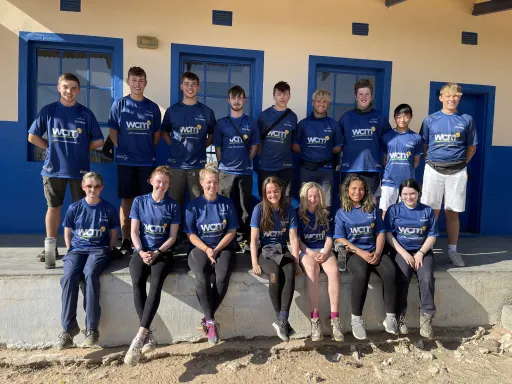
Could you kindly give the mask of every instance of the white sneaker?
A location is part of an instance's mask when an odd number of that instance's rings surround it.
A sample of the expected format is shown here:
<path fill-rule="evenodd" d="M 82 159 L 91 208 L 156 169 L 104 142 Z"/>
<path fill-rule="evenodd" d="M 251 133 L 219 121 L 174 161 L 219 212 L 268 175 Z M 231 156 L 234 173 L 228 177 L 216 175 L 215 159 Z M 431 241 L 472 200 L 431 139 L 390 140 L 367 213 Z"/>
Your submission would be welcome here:
<path fill-rule="evenodd" d="M 145 338 L 143 347 L 141 352 L 144 354 L 148 353 L 156 349 L 156 342 L 154 337 L 152 331 L 148 331 Z"/>
<path fill-rule="evenodd" d="M 140 359 L 141 355 L 141 351 L 144 344 L 144 338 L 137 336 L 133 339 L 133 340 L 126 354 L 124 359 L 124 363 L 128 365 L 136 365 Z"/>
<path fill-rule="evenodd" d="M 462 259 L 462 254 L 455 251 L 449 250 L 448 253 L 449 258 L 452 264 L 457 267 L 463 267 L 465 266 L 465 262 Z"/>

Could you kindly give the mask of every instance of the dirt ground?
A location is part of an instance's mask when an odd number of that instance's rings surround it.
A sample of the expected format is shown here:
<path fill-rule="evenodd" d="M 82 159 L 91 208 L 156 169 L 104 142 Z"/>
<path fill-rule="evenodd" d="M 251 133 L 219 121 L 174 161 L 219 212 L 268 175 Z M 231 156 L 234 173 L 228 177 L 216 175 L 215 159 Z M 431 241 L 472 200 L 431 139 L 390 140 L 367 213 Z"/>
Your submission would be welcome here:
<path fill-rule="evenodd" d="M 336 343 L 327 339 L 313 344 L 309 339 L 293 340 L 288 343 L 282 343 L 277 339 L 229 340 L 212 347 L 205 343 L 186 343 L 160 347 L 134 367 L 122 365 L 122 358 L 126 348 L 86 349 L 75 348 L 67 351 L 49 350 L 27 351 L 0 349 L 0 383 L 151 383 L 183 383 L 187 382 L 215 384 L 238 383 L 405 383 L 512 383 L 512 335 L 498 328 L 485 331 L 482 327 L 478 330 L 454 331 L 446 330 L 431 341 L 420 340 L 417 334 L 391 339 L 386 334 L 372 334 L 369 342 L 359 343 L 347 334 L 345 343 Z"/>

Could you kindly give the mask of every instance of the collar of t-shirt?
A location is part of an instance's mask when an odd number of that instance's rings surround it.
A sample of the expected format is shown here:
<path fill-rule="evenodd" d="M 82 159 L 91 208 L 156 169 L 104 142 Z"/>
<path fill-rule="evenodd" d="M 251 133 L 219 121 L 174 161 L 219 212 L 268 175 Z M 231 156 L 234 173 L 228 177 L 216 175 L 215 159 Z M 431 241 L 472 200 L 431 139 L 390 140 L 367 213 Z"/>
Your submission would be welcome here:
<path fill-rule="evenodd" d="M 356 113 L 364 115 L 370 113 L 373 109 L 374 105 L 373 100 L 372 100 L 369 105 L 366 109 L 360 109 L 356 102 L 356 104 L 354 109 Z"/>

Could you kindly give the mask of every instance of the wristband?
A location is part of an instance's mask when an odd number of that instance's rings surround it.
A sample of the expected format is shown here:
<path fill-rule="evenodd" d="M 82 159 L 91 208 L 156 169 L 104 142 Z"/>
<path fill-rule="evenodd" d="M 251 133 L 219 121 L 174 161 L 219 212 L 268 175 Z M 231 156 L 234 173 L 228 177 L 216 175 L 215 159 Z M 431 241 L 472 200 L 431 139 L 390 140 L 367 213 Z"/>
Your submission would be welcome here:
<path fill-rule="evenodd" d="M 425 256 L 425 252 L 424 252 L 421 250 L 416 251 L 420 253 L 424 256 Z"/>
<path fill-rule="evenodd" d="M 144 249 L 141 247 L 136 249 L 137 253 L 138 253 L 142 250 Z"/>
<path fill-rule="evenodd" d="M 162 251 L 159 249 L 155 250 L 155 253 L 159 254 L 158 255 L 162 254 Z"/>

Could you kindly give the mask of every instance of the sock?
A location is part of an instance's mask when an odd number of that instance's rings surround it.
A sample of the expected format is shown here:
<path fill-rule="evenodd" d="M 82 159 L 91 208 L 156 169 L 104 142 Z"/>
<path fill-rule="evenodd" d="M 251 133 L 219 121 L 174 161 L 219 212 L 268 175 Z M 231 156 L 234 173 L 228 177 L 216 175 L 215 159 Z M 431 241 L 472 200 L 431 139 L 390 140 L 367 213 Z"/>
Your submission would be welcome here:
<path fill-rule="evenodd" d="M 396 314 L 394 313 L 386 313 L 386 317 L 392 318 L 396 318 Z"/>
<path fill-rule="evenodd" d="M 339 316 L 339 312 L 332 312 L 330 313 L 331 319 L 338 318 Z"/>
<path fill-rule="evenodd" d="M 356 316 L 352 314 L 351 317 L 352 320 L 361 320 L 361 316 Z"/>
<path fill-rule="evenodd" d="M 456 252 L 457 250 L 457 245 L 449 244 L 448 245 L 448 251 L 452 251 Z"/>
<path fill-rule="evenodd" d="M 289 312 L 287 311 L 280 311 L 279 314 L 278 318 L 283 321 L 287 321 L 289 316 Z"/>
<path fill-rule="evenodd" d="M 312 319 L 319 318 L 319 311 L 317 310 L 315 310 L 311 312 L 310 313 Z"/>
<path fill-rule="evenodd" d="M 215 322 L 212 318 L 211 320 L 207 320 L 206 323 L 207 327 L 209 325 L 213 325 Z"/>

